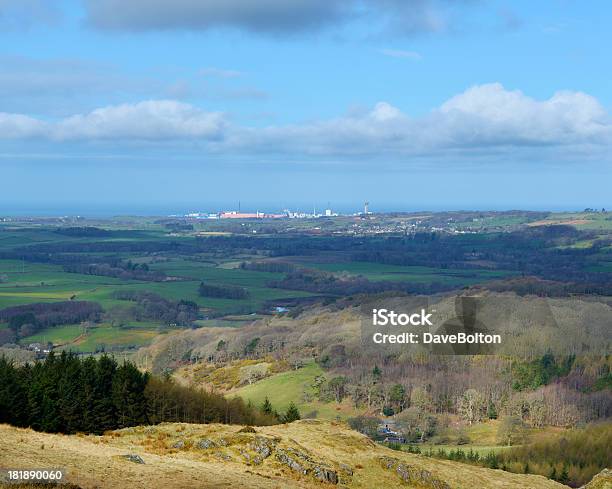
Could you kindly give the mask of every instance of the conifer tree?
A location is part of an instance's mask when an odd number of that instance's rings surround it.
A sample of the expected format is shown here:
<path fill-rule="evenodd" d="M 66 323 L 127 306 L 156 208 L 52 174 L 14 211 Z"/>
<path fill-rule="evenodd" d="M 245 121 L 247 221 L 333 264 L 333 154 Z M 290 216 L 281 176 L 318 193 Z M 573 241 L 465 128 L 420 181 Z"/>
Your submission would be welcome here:
<path fill-rule="evenodd" d="M 297 407 L 294 403 L 295 402 L 291 402 L 282 420 L 286 423 L 290 423 L 297 420 L 300 420 L 301 418 L 299 411 Z"/>
<path fill-rule="evenodd" d="M 263 414 L 270 415 L 272 414 L 273 408 L 267 396 L 266 396 L 263 403 L 261 407 L 261 411 Z"/>
<path fill-rule="evenodd" d="M 553 465 L 552 469 L 549 475 L 549 479 L 553 480 L 557 480 L 557 474 L 556 467 Z"/>

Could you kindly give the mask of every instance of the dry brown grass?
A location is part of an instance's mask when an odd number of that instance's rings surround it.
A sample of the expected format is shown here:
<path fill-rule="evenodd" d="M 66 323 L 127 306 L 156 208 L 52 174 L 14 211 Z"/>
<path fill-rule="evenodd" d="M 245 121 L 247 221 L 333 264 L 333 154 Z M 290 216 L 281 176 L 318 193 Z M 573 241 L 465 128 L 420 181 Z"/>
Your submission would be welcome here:
<path fill-rule="evenodd" d="M 360 489 L 412 487 L 401 480 L 395 470 L 384 468 L 381 457 L 392 457 L 402 463 L 420 471 L 427 471 L 437 480 L 446 482 L 450 488 L 558 489 L 564 486 L 537 476 L 514 474 L 393 451 L 377 445 L 367 438 L 346 428 L 342 423 L 303 420 L 292 424 L 256 428 L 257 433 L 239 433 L 240 426 L 219 425 L 163 424 L 158 426 L 129 428 L 99 436 L 60 436 L 0 425 L 0 466 L 15 468 L 61 467 L 68 471 L 67 480 L 83 488 L 190 488 L 242 488 L 265 489 L 318 488 L 331 486 L 315 480 L 313 476 L 300 474 L 279 462 L 274 455 L 268 457 L 260 464 L 252 464 L 254 437 L 263 437 L 284 450 L 299 450 L 313 460 L 338 472 L 340 479 L 338 487 Z M 138 464 L 121 458 L 127 454 L 138 454 L 146 463 Z M 215 446 L 208 449 L 197 448 L 197 441 L 212 440 Z M 347 467 L 354 472 L 350 476 Z"/>

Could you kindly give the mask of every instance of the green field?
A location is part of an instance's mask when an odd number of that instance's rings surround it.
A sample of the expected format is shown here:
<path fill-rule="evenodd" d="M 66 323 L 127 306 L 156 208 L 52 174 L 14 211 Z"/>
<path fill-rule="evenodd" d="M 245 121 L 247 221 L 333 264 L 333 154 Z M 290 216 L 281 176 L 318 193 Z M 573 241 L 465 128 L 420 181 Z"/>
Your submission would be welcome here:
<path fill-rule="evenodd" d="M 461 286 L 470 285 L 488 280 L 498 279 L 512 274 L 512 272 L 501 270 L 490 270 L 474 269 L 466 270 L 433 268 L 421 266 L 402 266 L 365 262 L 351 262 L 341 263 L 310 263 L 306 266 L 334 273 L 344 273 L 362 276 L 372 281 L 403 281 L 424 284 L 428 284 L 437 282 L 455 286 Z"/>
<path fill-rule="evenodd" d="M 113 326 L 107 323 L 102 323 L 91 326 L 85 331 L 82 325 L 72 325 L 46 328 L 34 335 L 21 339 L 20 343 L 25 345 L 36 342 L 44 343 L 49 342 L 63 349 L 79 352 L 85 352 L 90 353 L 103 350 L 109 351 L 131 347 L 139 347 L 149 344 L 154 337 L 162 333 L 159 329 L 159 325 L 143 323 L 131 323 L 125 326 Z"/>
<path fill-rule="evenodd" d="M 71 342 L 83 334 L 83 327 L 80 325 L 67 325 L 65 326 L 61 326 L 46 328 L 31 336 L 21 339 L 21 344 L 27 345 L 28 344 L 37 342 L 44 343 L 50 342 L 55 345 L 62 345 Z"/>
<path fill-rule="evenodd" d="M 325 376 L 324 370 L 315 362 L 311 362 L 297 370 L 292 370 L 280 373 L 234 391 L 231 395 L 237 395 L 248 401 L 249 400 L 255 405 L 260 406 L 267 396 L 275 409 L 280 412 L 285 411 L 292 401 L 296 404 L 302 416 L 316 411 L 316 417 L 323 419 L 343 419 L 358 414 L 351 406 L 345 404 L 327 403 L 316 401 L 304 402 L 304 393 L 313 394 L 314 390 L 312 386 L 316 377 Z"/>
<path fill-rule="evenodd" d="M 547 221 L 563 223 L 563 221 L 569 221 L 570 225 L 574 225 L 577 229 L 587 230 L 602 231 L 607 232 L 612 231 L 612 214 L 609 212 L 604 213 L 598 212 L 583 212 L 579 213 L 555 213 L 548 216 Z M 586 221 L 574 223 L 573 221 Z"/>
<path fill-rule="evenodd" d="M 310 296 L 307 292 L 268 288 L 265 284 L 270 280 L 281 278 L 283 274 L 274 274 L 248 271 L 237 268 L 221 268 L 209 263 L 183 260 L 175 260 L 151 265 L 151 269 L 163 271 L 170 276 L 182 277 L 187 280 L 160 282 L 146 282 L 64 272 L 61 266 L 8 260 L 0 260 L 0 277 L 4 277 L 0 286 L 0 308 L 29 303 L 64 301 L 72 299 L 97 301 L 106 310 L 126 303 L 114 298 L 115 292 L 121 290 L 141 290 L 153 292 L 171 300 L 190 300 L 205 308 L 224 313 L 256 311 L 267 301 L 285 298 Z M 197 294 L 200 281 L 215 284 L 240 286 L 249 289 L 250 298 L 242 300 L 222 299 L 201 297 Z"/>

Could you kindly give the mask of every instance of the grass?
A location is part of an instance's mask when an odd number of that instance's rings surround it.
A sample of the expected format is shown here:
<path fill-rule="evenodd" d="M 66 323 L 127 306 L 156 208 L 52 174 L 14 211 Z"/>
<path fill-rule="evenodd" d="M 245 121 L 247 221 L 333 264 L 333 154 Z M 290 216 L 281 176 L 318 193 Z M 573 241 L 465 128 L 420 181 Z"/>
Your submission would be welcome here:
<path fill-rule="evenodd" d="M 473 269 L 467 270 L 447 269 L 419 266 L 400 266 L 366 262 L 350 262 L 346 263 L 308 263 L 309 267 L 335 273 L 347 273 L 351 275 L 360 275 L 372 281 L 402 281 L 425 284 L 438 282 L 450 285 L 463 286 L 504 277 L 512 274 L 512 272 L 501 270 L 485 270 Z"/>
<path fill-rule="evenodd" d="M 490 453 L 497 453 L 508 449 L 512 447 L 496 445 L 477 445 L 471 444 L 459 445 L 437 444 L 425 444 L 417 444 L 421 451 L 421 452 L 425 452 L 431 449 L 435 453 L 441 450 L 447 453 L 454 451 L 461 450 L 465 452 L 473 451 L 481 456 L 485 456 Z M 406 451 L 408 450 L 408 445 L 402 445 L 401 448 Z"/>
<path fill-rule="evenodd" d="M 603 213 L 599 212 L 580 212 L 578 213 L 556 213 L 549 215 L 544 222 L 549 222 L 552 224 L 565 224 L 574 225 L 576 228 L 584 230 L 607 231 L 607 232 L 612 231 L 612 213 L 610 212 Z"/>
<path fill-rule="evenodd" d="M 146 326 L 131 325 L 120 327 L 107 324 L 100 324 L 90 329 L 84 337 L 64 347 L 66 349 L 78 352 L 93 352 L 98 351 L 103 348 L 105 350 L 122 349 L 132 347 L 141 347 L 149 344 L 160 332 L 156 327 Z"/>
<path fill-rule="evenodd" d="M 340 486 L 350 489 L 367 489 L 376 488 L 397 489 L 409 487 L 396 471 L 399 462 L 410 469 L 418 481 L 410 483 L 410 487 L 438 487 L 494 489 L 560 489 L 566 487 L 538 476 L 515 474 L 394 451 L 372 443 L 363 436 L 346 428 L 342 423 L 301 421 L 295 423 L 255 428 L 257 433 L 238 433 L 240 426 L 216 424 L 200 425 L 184 423 L 167 423 L 150 427 L 134 427 L 108 433 L 102 436 L 47 434 L 0 424 L 0 449 L 4 466 L 27 469 L 42 467 L 63 467 L 67 472 L 67 481 L 83 487 L 129 487 L 135 489 L 154 488 L 205 487 L 211 489 L 234 487 L 247 487 L 255 489 L 291 488 L 313 489 L 332 485 L 320 483 L 310 470 L 306 475 L 290 469 L 277 459 L 278 450 L 304 452 L 316 463 L 336 471 L 341 479 Z M 273 453 L 256 467 L 246 460 L 244 453 L 253 453 L 251 446 L 256 436 L 275 442 Z M 212 439 L 218 446 L 210 450 L 198 449 L 194 446 L 201 439 Z M 122 456 L 129 453 L 139 455 L 146 463 L 136 464 L 125 460 Z M 392 457 L 393 466 L 388 468 L 380 461 L 384 457 Z M 179 441 L 183 441 L 184 448 L 172 448 Z M 353 472 L 349 477 L 343 466 Z"/>
<path fill-rule="evenodd" d="M 74 340 L 78 337 L 83 334 L 83 327 L 80 325 L 68 325 L 64 326 L 61 326 L 46 328 L 31 336 L 21 339 L 21 344 L 26 344 L 38 342 L 43 343 L 51 342 L 55 345 L 60 345 L 72 342 Z"/>
<path fill-rule="evenodd" d="M 522 216 L 485 216 L 480 218 L 476 218 L 472 220 L 464 221 L 453 223 L 454 227 L 461 229 L 466 228 L 475 229 L 496 228 L 501 227 L 518 226 L 525 224 L 531 220 L 528 216 Z"/>
<path fill-rule="evenodd" d="M 304 394 L 314 395 L 313 385 L 316 378 L 326 374 L 316 362 L 310 362 L 301 368 L 280 373 L 234 391 L 230 394 L 240 396 L 246 401 L 250 400 L 255 405 L 260 406 L 267 397 L 278 412 L 284 412 L 292 401 L 296 404 L 302 415 L 316 411 L 319 419 L 345 419 L 358 413 L 349 404 L 325 403 L 316 400 L 312 401 L 304 401 Z"/>
<path fill-rule="evenodd" d="M 64 272 L 61 266 L 24 262 L 13 260 L 0 260 L 0 277 L 4 278 L 0 286 L 0 308 L 37 302 L 54 302 L 74 299 L 96 301 L 106 310 L 126 304 L 114 298 L 115 292 L 121 290 L 141 290 L 153 292 L 173 301 L 188 300 L 195 302 L 201 307 L 223 314 L 258 311 L 267 302 L 286 298 L 311 296 L 306 292 L 270 288 L 265 285 L 269 280 L 281 278 L 283 274 L 276 274 L 248 271 L 237 268 L 220 268 L 211 263 L 182 260 L 175 260 L 151 265 L 152 269 L 161 270 L 171 276 L 179 276 L 188 279 L 183 281 L 147 282 Z M 243 286 L 249 290 L 249 298 L 242 300 L 208 298 L 199 296 L 198 287 L 201 280 L 214 284 Z"/>
<path fill-rule="evenodd" d="M 106 323 L 97 324 L 90 327 L 85 331 L 81 325 L 70 325 L 46 328 L 31 336 L 22 339 L 20 344 L 27 344 L 37 342 L 45 343 L 50 342 L 67 350 L 89 353 L 102 350 L 119 350 L 132 347 L 146 346 L 152 341 L 154 337 L 160 334 L 159 325 L 148 323 L 138 323 L 134 322 L 124 326 L 116 326 Z"/>

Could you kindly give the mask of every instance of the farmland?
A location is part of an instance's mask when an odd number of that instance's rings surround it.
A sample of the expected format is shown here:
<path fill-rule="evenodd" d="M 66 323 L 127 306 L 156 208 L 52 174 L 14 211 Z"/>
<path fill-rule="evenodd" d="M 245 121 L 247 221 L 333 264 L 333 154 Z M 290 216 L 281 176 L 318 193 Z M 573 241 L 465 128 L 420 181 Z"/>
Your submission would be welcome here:
<path fill-rule="evenodd" d="M 398 266 L 375 263 L 361 262 L 353 262 L 351 263 L 313 263 L 308 266 L 334 273 L 345 273 L 351 275 L 362 276 L 373 281 L 403 281 L 427 284 L 438 282 L 458 287 L 513 275 L 511 271 L 499 270 L 451 270 L 438 268 L 418 266 Z"/>
<path fill-rule="evenodd" d="M 77 335 L 78 324 L 59 324 L 37 332 L 25 331 L 18 339 L 21 344 L 44 339 L 82 352 L 97 351 L 103 348 L 134 348 L 149 344 L 158 333 L 180 327 L 242 327 L 259 318 L 318 301 L 334 301 L 347 295 L 395 290 L 411 293 L 435 293 L 528 275 L 564 280 L 573 274 L 577 280 L 586 280 L 598 287 L 612 271 L 607 233 L 608 213 L 551 214 L 522 212 L 510 213 L 462 213 L 455 212 L 372 216 L 366 219 L 347 216 L 325 219 L 226 222 L 137 217 L 86 220 L 73 218 L 8 220 L 0 223 L 0 309 L 36 304 L 82 301 L 100 304 L 103 313 L 85 335 Z M 192 303 L 198 312 L 186 322 L 161 318 L 145 310 L 151 299 L 169 309 Z M 551 230 L 558 223 L 570 223 L 559 237 Z M 551 249 L 544 262 L 539 249 Z M 209 292 L 202 292 L 199 285 L 204 284 Z M 561 261 L 566 269 L 558 271 Z"/>
<path fill-rule="evenodd" d="M 314 387 L 318 377 L 325 377 L 325 371 L 317 364 L 312 362 L 296 370 L 279 373 L 265 379 L 231 392 L 256 405 L 261 405 L 267 397 L 274 407 L 281 411 L 285 411 L 291 402 L 295 402 L 302 413 L 318 418 L 332 420 L 337 418 L 344 419 L 355 415 L 359 412 L 347 404 L 327 403 L 316 400 Z"/>

